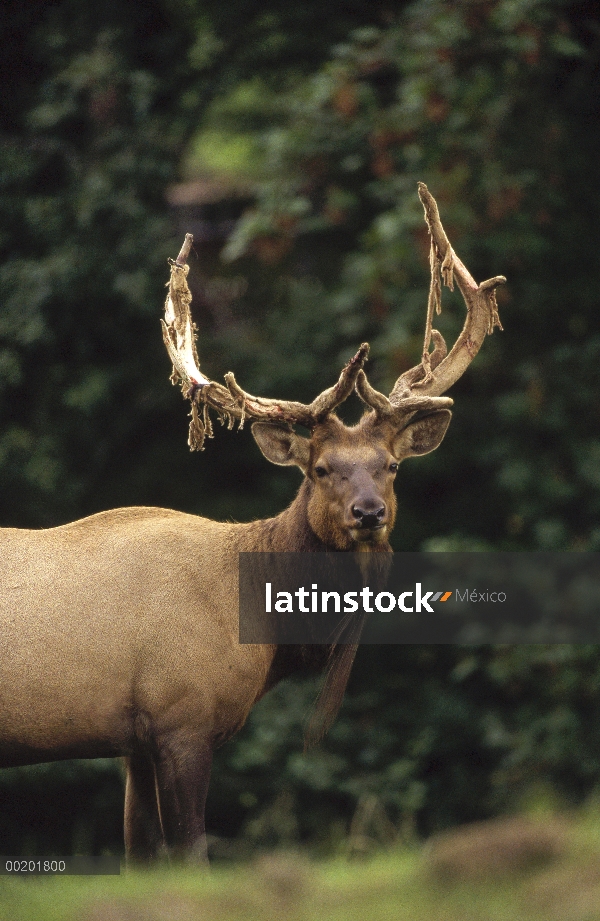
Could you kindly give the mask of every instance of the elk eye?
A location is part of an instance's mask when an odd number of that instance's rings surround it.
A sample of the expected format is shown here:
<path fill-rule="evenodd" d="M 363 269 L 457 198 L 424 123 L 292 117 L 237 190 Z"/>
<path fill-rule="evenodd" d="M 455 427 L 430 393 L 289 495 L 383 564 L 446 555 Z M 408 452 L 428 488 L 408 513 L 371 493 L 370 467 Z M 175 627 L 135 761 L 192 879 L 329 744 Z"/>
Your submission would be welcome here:
<path fill-rule="evenodd" d="M 316 466 L 314 471 L 316 476 L 320 478 L 326 477 L 327 473 L 327 469 L 322 466 Z"/>
<path fill-rule="evenodd" d="M 395 462 L 392 462 L 389 467 L 389 471 L 393 473 L 397 472 L 399 464 Z"/>

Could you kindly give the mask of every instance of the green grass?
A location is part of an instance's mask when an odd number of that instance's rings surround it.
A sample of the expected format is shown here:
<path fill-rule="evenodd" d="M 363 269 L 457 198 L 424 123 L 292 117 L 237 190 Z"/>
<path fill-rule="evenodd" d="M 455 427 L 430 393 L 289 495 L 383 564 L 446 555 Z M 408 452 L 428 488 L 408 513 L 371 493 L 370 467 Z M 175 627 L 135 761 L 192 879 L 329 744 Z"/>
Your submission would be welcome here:
<path fill-rule="evenodd" d="M 216 866 L 209 872 L 188 868 L 158 868 L 151 871 L 123 871 L 120 877 L 0 878 L 0 921 L 216 921 L 269 921 L 283 918 L 292 921 L 449 921 L 594 921 L 600 918 L 600 817 L 596 809 L 588 809 L 584 814 L 568 819 L 568 846 L 559 858 L 540 866 L 517 872 L 491 875 L 477 881 L 458 880 L 443 883 L 433 877 L 426 848 L 399 849 L 356 862 L 343 859 L 315 862 L 300 854 L 262 854 L 245 864 Z"/>

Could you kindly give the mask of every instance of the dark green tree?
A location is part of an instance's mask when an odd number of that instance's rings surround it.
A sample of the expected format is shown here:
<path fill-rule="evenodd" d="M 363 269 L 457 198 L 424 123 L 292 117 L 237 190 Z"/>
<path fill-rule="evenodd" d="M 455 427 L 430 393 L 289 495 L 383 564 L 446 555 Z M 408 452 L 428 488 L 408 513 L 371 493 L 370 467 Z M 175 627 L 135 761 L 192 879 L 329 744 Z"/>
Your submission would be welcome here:
<path fill-rule="evenodd" d="M 254 71 L 277 74 L 278 79 L 319 64 L 331 42 L 346 33 L 350 21 L 371 19 L 368 4 L 340 5 L 340 14 L 317 32 L 308 27 L 314 11 L 272 2 L 257 6 L 245 0 L 233 4 L 149 2 L 103 0 L 87 6 L 71 0 L 51 4 L 35 0 L 30 4 L 9 4 L 1 21 L 3 95 L 0 104 L 1 157 L 0 282 L 4 300 L 0 320 L 0 517 L 4 525 L 50 525 L 115 505 L 139 502 L 182 506 L 190 501 L 189 480 L 198 466 L 188 460 L 165 377 L 168 367 L 157 331 L 168 255 L 176 255 L 178 247 L 166 200 L 166 188 L 177 179 L 184 148 L 211 100 Z"/>
<path fill-rule="evenodd" d="M 597 411 L 599 337 L 596 320 L 598 256 L 593 225 L 599 191 L 593 163 L 600 130 L 597 94 L 588 91 L 598 80 L 597 12 L 591 4 L 556 2 L 463 2 L 411 2 L 387 27 L 358 29 L 334 50 L 329 62 L 268 103 L 277 109 L 279 124 L 262 132 L 264 174 L 257 208 L 240 224 L 226 251 L 231 259 L 243 253 L 280 254 L 281 271 L 291 273 L 289 357 L 299 341 L 297 364 L 311 351 L 329 356 L 320 366 L 335 367 L 353 344 L 367 337 L 373 345 L 371 374 L 382 388 L 418 359 L 426 298 L 428 242 L 416 193 L 417 180 L 426 181 L 437 198 L 453 244 L 477 279 L 505 273 L 510 284 L 498 294 L 505 332 L 486 342 L 476 364 L 454 390 L 456 414 L 442 451 L 403 469 L 399 484 L 403 515 L 396 535 L 397 549 L 416 549 L 435 534 L 513 549 L 593 549 L 598 541 Z M 452 306 L 439 321 L 450 339 L 462 321 L 460 299 L 445 298 Z M 243 114 L 231 106 L 215 114 L 225 124 Z"/>

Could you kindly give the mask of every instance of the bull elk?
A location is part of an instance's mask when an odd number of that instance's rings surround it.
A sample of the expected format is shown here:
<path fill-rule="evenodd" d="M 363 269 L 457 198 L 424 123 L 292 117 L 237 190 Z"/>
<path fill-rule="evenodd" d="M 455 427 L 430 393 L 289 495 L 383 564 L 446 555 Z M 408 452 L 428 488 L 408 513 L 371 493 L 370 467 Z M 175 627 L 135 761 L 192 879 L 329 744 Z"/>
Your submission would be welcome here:
<path fill-rule="evenodd" d="M 245 523 L 223 523 L 160 508 L 127 508 L 104 512 L 64 526 L 43 530 L 0 529 L 0 767 L 76 758 L 122 757 L 126 758 L 125 841 L 128 859 L 150 860 L 161 852 L 203 860 L 206 852 L 204 813 L 213 750 L 242 727 L 253 705 L 279 680 L 308 666 L 326 669 L 326 678 L 316 708 L 311 734 L 321 734 L 333 720 L 342 698 L 355 651 L 354 646 L 300 647 L 238 644 L 238 552 L 243 551 L 390 551 L 388 540 L 397 513 L 393 485 L 399 463 L 406 457 L 426 454 L 439 446 L 450 422 L 452 399 L 443 396 L 475 357 L 486 334 L 499 324 L 494 289 L 506 280 L 501 275 L 477 285 L 448 242 L 435 201 L 423 183 L 418 186 L 431 238 L 431 281 L 424 346 L 420 364 L 399 376 L 388 398 L 371 387 L 363 369 L 369 350 L 364 343 L 342 371 L 338 382 L 308 405 L 248 395 L 228 373 L 225 386 L 209 380 L 199 371 L 187 281 L 190 235 L 172 265 L 163 334 L 177 380 L 191 403 L 190 447 L 198 450 L 211 431 L 210 410 L 232 423 L 253 420 L 252 433 L 264 456 L 274 464 L 299 466 L 305 476 L 294 502 L 276 518 Z M 432 328 L 433 310 L 440 307 L 440 274 L 448 287 L 456 279 L 468 309 L 464 328 L 448 355 L 442 336 Z M 367 408 L 358 424 L 347 428 L 333 412 L 355 390 Z M 294 432 L 295 423 L 309 429 L 309 438 Z"/>

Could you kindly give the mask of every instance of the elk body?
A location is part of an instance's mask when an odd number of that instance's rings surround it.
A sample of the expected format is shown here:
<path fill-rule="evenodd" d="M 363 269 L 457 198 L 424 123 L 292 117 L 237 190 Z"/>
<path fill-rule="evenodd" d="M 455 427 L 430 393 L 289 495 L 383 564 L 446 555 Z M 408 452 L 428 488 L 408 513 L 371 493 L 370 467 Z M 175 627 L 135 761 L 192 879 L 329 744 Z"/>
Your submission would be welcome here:
<path fill-rule="evenodd" d="M 254 420 L 252 433 L 265 457 L 276 464 L 297 464 L 305 476 L 295 501 L 276 518 L 244 524 L 222 523 L 158 508 L 126 508 L 101 513 L 66 526 L 40 531 L 0 529 L 0 767 L 65 759 L 122 756 L 126 757 L 125 840 L 128 858 L 151 859 L 165 849 L 171 854 L 202 857 L 205 853 L 204 811 L 213 749 L 240 729 L 254 704 L 281 678 L 309 666 L 329 669 L 318 705 L 317 724 L 321 731 L 332 721 L 343 694 L 356 647 L 285 647 L 238 644 L 238 555 L 240 551 L 387 551 L 396 508 L 393 483 L 398 465 L 405 457 L 427 453 L 439 445 L 449 424 L 451 399 L 442 396 L 466 368 L 497 321 L 494 291 L 502 276 L 478 286 L 450 248 L 434 201 L 423 184 L 419 189 L 431 235 L 432 282 L 422 363 L 399 378 L 388 398 L 371 388 L 362 369 L 369 349 L 364 344 L 342 372 L 338 382 L 309 405 L 249 396 L 227 375 L 227 388 L 206 379 L 198 369 L 186 276 L 190 237 L 172 267 L 163 332 L 176 377 L 192 402 L 190 446 L 198 448 L 210 430 L 209 408 L 232 421 Z M 448 285 L 455 276 L 467 304 L 466 324 L 450 354 L 430 322 L 439 291 L 439 269 Z M 345 427 L 333 411 L 354 389 L 369 408 L 356 427 Z M 296 422 L 310 430 L 309 438 L 294 432 Z"/>

